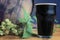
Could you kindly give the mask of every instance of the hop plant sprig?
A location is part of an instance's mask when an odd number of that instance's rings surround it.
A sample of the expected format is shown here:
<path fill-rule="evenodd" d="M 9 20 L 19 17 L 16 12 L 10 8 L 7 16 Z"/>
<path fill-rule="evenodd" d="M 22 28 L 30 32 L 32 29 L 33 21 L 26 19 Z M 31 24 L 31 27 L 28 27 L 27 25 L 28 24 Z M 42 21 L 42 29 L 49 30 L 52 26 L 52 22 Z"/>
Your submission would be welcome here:
<path fill-rule="evenodd" d="M 8 35 L 11 30 L 11 33 L 15 34 L 15 35 L 19 35 L 20 30 L 17 30 L 21 28 L 18 28 L 19 26 L 16 25 L 17 25 L 12 23 L 9 19 L 6 19 L 1 23 L 1 26 L 0 26 L 0 35 Z M 18 28 L 18 29 L 17 28 Z M 19 31 L 19 32 L 18 32 Z"/>

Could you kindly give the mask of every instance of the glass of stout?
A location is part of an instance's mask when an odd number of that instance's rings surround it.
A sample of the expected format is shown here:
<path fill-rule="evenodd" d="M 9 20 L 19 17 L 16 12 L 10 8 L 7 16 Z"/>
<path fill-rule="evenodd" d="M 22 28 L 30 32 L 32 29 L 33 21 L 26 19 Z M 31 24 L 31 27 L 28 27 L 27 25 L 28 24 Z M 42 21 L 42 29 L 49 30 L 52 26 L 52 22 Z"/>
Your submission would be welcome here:
<path fill-rule="evenodd" d="M 36 13 L 37 21 L 37 25 L 38 33 L 39 37 L 44 38 L 48 38 L 44 40 L 48 40 L 49 37 L 50 39 L 53 33 L 54 24 L 54 20 L 56 15 L 56 3 L 37 3 L 36 5 L 35 3 L 36 9 Z"/>

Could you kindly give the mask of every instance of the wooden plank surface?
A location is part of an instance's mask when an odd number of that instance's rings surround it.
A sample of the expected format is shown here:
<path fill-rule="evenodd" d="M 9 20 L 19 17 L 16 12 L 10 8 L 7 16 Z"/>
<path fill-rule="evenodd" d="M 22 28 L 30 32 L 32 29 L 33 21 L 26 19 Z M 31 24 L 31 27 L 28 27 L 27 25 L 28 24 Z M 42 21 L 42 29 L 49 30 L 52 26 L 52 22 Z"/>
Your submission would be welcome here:
<path fill-rule="evenodd" d="M 10 35 L 6 36 L 2 36 L 1 35 L 0 40 L 42 40 L 42 38 L 35 37 L 31 37 L 27 39 L 23 39 L 17 36 L 13 36 Z M 56 26 L 55 30 L 56 28 L 56 32 L 53 33 L 53 37 L 49 40 L 60 40 L 60 28 L 57 28 Z M 37 34 L 37 30 L 35 29 L 32 31 Z"/>

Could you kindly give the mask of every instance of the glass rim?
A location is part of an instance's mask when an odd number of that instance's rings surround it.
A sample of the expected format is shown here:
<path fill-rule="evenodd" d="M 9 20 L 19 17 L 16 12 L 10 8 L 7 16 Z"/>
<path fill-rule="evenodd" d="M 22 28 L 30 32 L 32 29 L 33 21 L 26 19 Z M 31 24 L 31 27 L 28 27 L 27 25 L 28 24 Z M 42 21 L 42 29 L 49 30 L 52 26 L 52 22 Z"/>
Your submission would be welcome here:
<path fill-rule="evenodd" d="M 58 5 L 55 3 L 36 3 L 38 4 L 34 4 L 37 5 Z"/>

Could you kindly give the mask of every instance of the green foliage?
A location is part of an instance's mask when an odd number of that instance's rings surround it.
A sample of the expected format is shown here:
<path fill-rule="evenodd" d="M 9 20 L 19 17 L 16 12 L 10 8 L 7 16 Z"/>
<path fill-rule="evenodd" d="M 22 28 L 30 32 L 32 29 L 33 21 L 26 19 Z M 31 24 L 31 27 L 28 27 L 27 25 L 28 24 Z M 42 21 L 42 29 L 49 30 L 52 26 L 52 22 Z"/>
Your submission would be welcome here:
<path fill-rule="evenodd" d="M 3 31 L 1 30 L 0 29 L 0 34 L 1 36 L 4 35 Z"/>
<path fill-rule="evenodd" d="M 8 35 L 11 30 L 11 34 L 12 33 L 16 35 L 19 35 L 20 30 L 18 30 L 17 28 L 19 27 L 19 29 L 21 28 L 18 26 L 17 25 L 12 23 L 9 19 L 6 19 L 1 23 L 0 28 L 0 35 Z M 19 31 L 19 32 L 18 33 L 18 31 Z"/>

